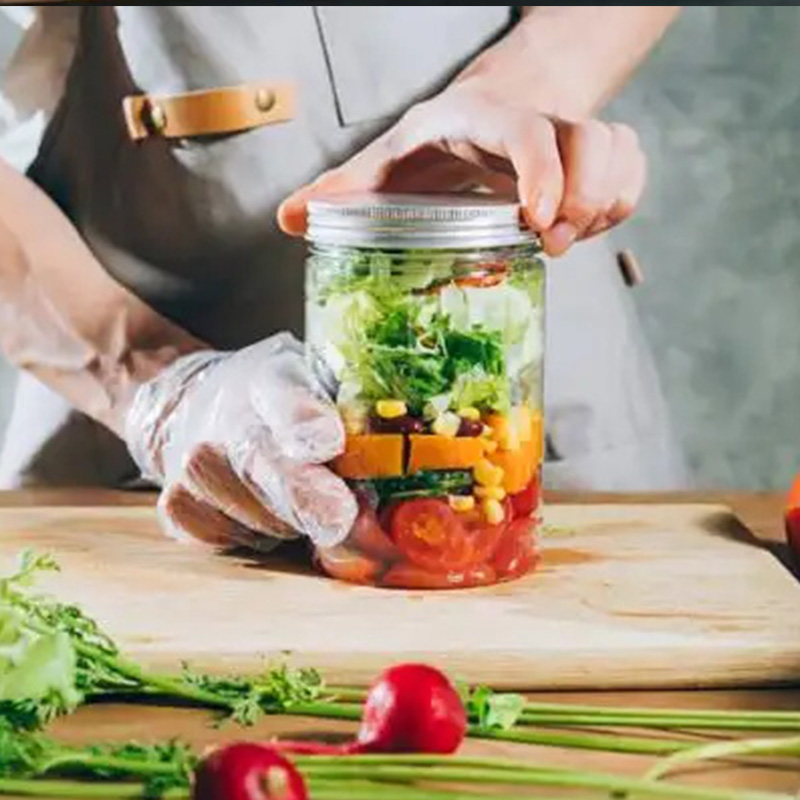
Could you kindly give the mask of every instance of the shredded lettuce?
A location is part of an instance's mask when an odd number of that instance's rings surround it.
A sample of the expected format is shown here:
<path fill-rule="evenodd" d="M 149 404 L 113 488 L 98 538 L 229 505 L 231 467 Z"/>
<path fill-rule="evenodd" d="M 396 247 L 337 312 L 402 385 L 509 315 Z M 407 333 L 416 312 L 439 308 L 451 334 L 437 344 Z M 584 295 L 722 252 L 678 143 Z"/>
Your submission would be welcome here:
<path fill-rule="evenodd" d="M 493 287 L 460 287 L 449 281 L 454 271 L 454 257 L 423 251 L 394 254 L 363 250 L 355 255 L 342 256 L 321 264 L 313 286 L 310 340 L 325 349 L 324 356 L 351 399 L 357 386 L 359 399 L 368 403 L 389 397 L 404 400 L 412 414 L 434 415 L 450 408 L 473 406 L 483 410 L 505 410 L 510 405 L 509 388 L 516 373 L 524 370 L 529 359 L 540 354 L 541 341 L 539 311 L 541 288 L 540 271 L 530 259 L 521 263 L 512 277 Z"/>

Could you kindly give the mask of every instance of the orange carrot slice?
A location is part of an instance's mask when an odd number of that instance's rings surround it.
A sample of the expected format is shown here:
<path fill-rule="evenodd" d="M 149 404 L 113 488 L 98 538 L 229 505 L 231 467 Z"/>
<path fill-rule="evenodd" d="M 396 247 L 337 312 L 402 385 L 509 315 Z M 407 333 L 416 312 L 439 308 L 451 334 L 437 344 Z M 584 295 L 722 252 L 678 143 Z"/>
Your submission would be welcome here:
<path fill-rule="evenodd" d="M 403 474 L 403 462 L 404 438 L 402 434 L 364 434 L 347 436 L 345 452 L 333 460 L 332 465 L 335 472 L 342 477 L 350 479 L 363 479 L 398 476 Z"/>
<path fill-rule="evenodd" d="M 439 435 L 414 434 L 409 436 L 410 444 L 410 451 L 408 467 L 408 472 L 412 474 L 424 470 L 471 469 L 482 459 L 484 448 L 479 437 L 451 437 Z"/>

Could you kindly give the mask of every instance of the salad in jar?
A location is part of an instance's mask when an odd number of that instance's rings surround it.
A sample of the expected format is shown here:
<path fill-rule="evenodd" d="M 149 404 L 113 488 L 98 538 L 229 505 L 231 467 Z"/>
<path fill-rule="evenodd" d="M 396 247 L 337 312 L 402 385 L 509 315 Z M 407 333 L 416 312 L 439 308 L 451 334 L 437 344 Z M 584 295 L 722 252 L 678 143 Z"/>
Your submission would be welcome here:
<path fill-rule="evenodd" d="M 323 209 L 338 222 L 327 239 L 312 217 L 306 312 L 307 338 L 312 365 L 335 398 L 346 428 L 346 448 L 331 466 L 349 485 L 359 500 L 359 516 L 345 543 L 316 551 L 318 562 L 327 574 L 346 581 L 396 588 L 451 588 L 487 585 L 527 574 L 537 563 L 536 534 L 540 516 L 540 480 L 544 438 L 542 412 L 544 273 L 536 241 L 519 227 L 516 207 L 479 198 L 372 198 L 365 200 L 339 199 Z"/>

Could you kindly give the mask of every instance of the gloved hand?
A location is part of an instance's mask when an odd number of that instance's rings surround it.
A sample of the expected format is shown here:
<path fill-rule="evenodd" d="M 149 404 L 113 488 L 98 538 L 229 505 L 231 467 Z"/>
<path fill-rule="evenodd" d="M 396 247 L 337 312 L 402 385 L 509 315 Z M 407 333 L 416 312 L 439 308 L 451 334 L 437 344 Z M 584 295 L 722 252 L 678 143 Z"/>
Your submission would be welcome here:
<path fill-rule="evenodd" d="M 577 240 L 596 235 L 625 220 L 634 211 L 645 185 L 646 161 L 634 130 L 626 125 L 591 119 L 569 121 L 541 112 L 524 97 L 512 103 L 476 79 L 453 84 L 437 96 L 411 107 L 398 123 L 342 165 L 322 174 L 317 180 L 295 192 L 282 203 L 278 213 L 279 224 L 287 234 L 300 235 L 306 228 L 306 205 L 314 196 L 345 192 L 376 191 L 410 193 L 465 191 L 480 185 L 498 195 L 519 200 L 528 225 L 541 234 L 545 251 L 552 255 L 561 255 Z"/>
<path fill-rule="evenodd" d="M 167 533 L 177 538 L 198 540 L 217 546 L 241 544 L 265 551 L 278 542 L 304 533 L 318 546 L 333 546 L 345 538 L 356 517 L 357 501 L 341 479 L 323 465 L 343 450 L 345 434 L 339 414 L 306 365 L 303 346 L 289 334 L 279 334 L 243 350 L 231 353 L 206 351 L 182 357 L 137 391 L 126 420 L 126 444 L 145 477 L 163 486 L 158 508 L 161 521 Z"/>

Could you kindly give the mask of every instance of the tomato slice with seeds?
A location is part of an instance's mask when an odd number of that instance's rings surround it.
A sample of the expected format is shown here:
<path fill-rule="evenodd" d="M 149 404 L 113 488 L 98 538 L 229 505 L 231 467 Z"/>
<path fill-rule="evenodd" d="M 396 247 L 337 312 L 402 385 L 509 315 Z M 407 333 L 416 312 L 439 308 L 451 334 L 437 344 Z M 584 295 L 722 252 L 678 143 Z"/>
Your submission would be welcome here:
<path fill-rule="evenodd" d="M 507 528 L 494 554 L 492 562 L 498 578 L 503 579 L 521 576 L 531 570 L 539 558 L 535 543 L 535 537 L 536 522 L 532 519 L 521 518 L 513 521 Z"/>
<path fill-rule="evenodd" d="M 419 498 L 399 503 L 391 515 L 391 536 L 396 545 L 410 561 L 428 571 L 443 572 L 463 570 L 475 562 L 471 545 L 457 514 L 450 507 L 447 501 L 433 498 Z"/>
<path fill-rule="evenodd" d="M 409 562 L 403 562 L 393 566 L 382 578 L 380 585 L 391 588 L 420 589 L 439 589 L 468 588 L 489 585 L 496 582 L 495 570 L 489 564 L 480 564 L 459 572 L 435 572 L 429 571 Z"/>
<path fill-rule="evenodd" d="M 477 507 L 471 511 L 458 514 L 460 520 L 470 545 L 473 556 L 472 560 L 473 564 L 488 562 L 497 548 L 511 518 L 511 503 L 507 500 L 503 503 L 505 518 L 502 523 L 494 525 L 490 524 L 481 510 Z"/>
<path fill-rule="evenodd" d="M 318 550 L 316 557 L 324 572 L 332 577 L 346 582 L 365 585 L 375 585 L 383 567 L 380 562 L 348 548 L 342 545 Z"/>

